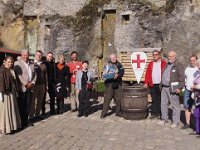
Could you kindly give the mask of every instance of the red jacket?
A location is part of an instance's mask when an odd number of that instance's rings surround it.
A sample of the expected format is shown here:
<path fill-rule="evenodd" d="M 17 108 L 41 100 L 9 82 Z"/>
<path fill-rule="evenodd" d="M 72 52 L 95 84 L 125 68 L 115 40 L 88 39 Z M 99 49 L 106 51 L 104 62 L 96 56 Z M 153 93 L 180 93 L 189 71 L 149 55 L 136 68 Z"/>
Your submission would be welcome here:
<path fill-rule="evenodd" d="M 153 87 L 152 75 L 153 63 L 155 61 L 151 61 L 148 65 L 146 72 L 145 79 L 145 84 L 146 84 L 151 87 Z M 166 64 L 167 63 L 163 60 L 161 60 L 161 70 L 163 73 L 164 68 Z"/>

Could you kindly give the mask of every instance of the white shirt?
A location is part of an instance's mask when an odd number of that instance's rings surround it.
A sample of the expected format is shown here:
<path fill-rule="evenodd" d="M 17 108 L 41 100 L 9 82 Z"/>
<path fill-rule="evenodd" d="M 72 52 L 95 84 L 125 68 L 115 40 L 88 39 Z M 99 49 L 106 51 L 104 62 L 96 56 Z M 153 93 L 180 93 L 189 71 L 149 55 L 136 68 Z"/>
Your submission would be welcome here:
<path fill-rule="evenodd" d="M 191 90 L 191 88 L 193 85 L 194 78 L 194 74 L 197 70 L 198 72 L 198 67 L 195 67 L 193 68 L 189 66 L 189 68 L 188 66 L 185 70 L 185 85 L 187 90 Z"/>
<path fill-rule="evenodd" d="M 24 61 L 23 61 L 27 69 L 28 75 L 28 80 L 31 81 L 32 79 L 32 72 L 31 67 L 29 62 L 27 63 Z"/>
<path fill-rule="evenodd" d="M 34 64 L 35 62 L 39 67 L 42 62 L 43 61 L 40 61 L 34 60 Z"/>
<path fill-rule="evenodd" d="M 153 84 L 160 84 L 161 82 L 161 61 L 157 61 L 159 62 L 153 62 L 152 76 L 152 80 Z"/>

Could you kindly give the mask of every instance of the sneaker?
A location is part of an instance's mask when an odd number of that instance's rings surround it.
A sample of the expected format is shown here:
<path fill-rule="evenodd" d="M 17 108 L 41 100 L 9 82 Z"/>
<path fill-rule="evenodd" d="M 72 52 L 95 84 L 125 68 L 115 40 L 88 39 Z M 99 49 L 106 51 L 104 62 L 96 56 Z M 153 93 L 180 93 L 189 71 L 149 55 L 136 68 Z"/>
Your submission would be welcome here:
<path fill-rule="evenodd" d="M 166 125 L 168 123 L 166 121 L 162 120 L 157 123 L 159 125 Z"/>
<path fill-rule="evenodd" d="M 183 129 L 188 129 L 190 127 L 187 123 L 185 124 L 180 128 Z"/>
<path fill-rule="evenodd" d="M 174 123 L 169 127 L 172 128 L 176 128 L 178 125 Z"/>
<path fill-rule="evenodd" d="M 190 133 L 188 134 L 190 135 L 199 135 L 194 131 Z"/>

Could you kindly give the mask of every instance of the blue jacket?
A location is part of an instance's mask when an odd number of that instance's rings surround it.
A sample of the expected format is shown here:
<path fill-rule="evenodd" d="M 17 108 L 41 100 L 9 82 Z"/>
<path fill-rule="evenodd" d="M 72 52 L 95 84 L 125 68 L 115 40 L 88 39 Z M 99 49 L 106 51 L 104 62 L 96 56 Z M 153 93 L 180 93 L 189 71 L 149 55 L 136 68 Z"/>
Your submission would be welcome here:
<path fill-rule="evenodd" d="M 78 70 L 76 76 L 76 89 L 81 90 L 81 88 L 82 82 L 81 84 L 82 80 L 81 82 L 82 78 L 83 73 L 82 70 Z M 91 81 L 93 77 L 94 77 L 93 72 L 88 70 L 87 74 L 88 78 L 88 81 Z"/>
<path fill-rule="evenodd" d="M 124 74 L 124 69 L 121 63 L 117 61 L 115 64 L 114 62 L 114 64 L 109 61 L 108 64 L 115 65 L 116 65 L 117 69 L 118 69 L 118 73 L 117 74 L 119 75 L 117 79 L 110 78 L 110 79 L 105 80 L 105 84 L 110 83 L 117 82 L 121 84 L 122 84 L 122 78 Z M 105 66 L 104 67 L 105 69 Z"/>

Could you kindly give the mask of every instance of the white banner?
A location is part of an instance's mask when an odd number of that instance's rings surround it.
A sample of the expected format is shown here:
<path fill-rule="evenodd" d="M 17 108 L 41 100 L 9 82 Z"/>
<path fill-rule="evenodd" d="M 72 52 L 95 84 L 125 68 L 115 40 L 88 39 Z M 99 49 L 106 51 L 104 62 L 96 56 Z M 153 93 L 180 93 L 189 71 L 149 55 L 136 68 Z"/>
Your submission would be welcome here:
<path fill-rule="evenodd" d="M 144 72 L 147 61 L 147 57 L 146 53 L 142 52 L 133 52 L 131 56 L 131 62 L 132 66 L 136 79 L 138 83 L 139 84 L 141 80 L 142 76 Z"/>

